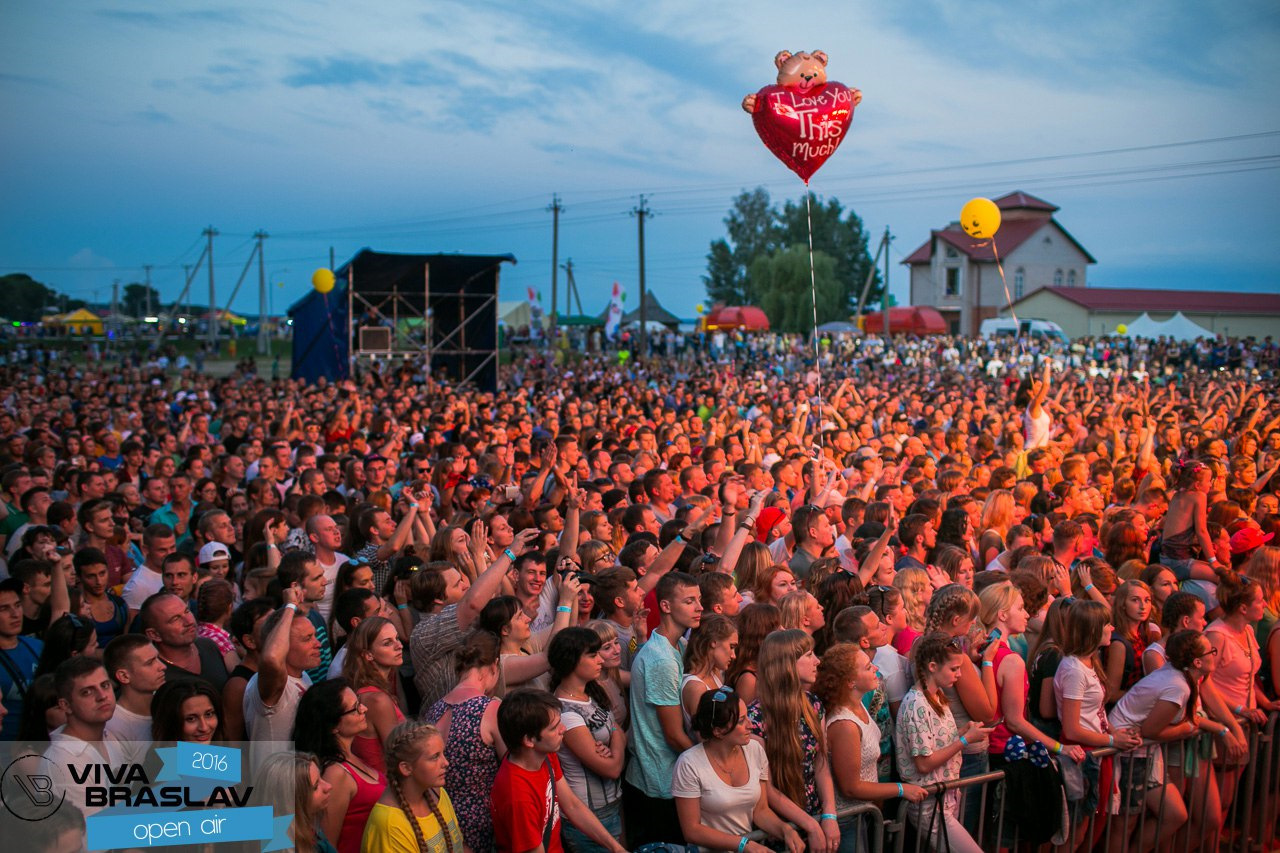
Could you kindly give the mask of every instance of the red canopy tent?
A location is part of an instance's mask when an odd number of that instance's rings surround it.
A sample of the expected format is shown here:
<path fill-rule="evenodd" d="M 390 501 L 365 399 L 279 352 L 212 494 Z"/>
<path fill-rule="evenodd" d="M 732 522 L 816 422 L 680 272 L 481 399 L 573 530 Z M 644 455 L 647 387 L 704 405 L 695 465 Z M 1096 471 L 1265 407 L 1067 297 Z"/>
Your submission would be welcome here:
<path fill-rule="evenodd" d="M 768 317 L 760 308 L 753 306 L 728 306 L 714 309 L 704 317 L 705 328 L 709 330 L 722 329 L 740 329 L 748 331 L 768 331 L 770 327 Z"/>
<path fill-rule="evenodd" d="M 949 330 L 947 322 L 938 311 L 931 307 L 923 306 L 902 306 L 888 308 L 889 324 L 889 334 L 907 334 L 920 336 L 935 334 L 946 334 Z M 869 333 L 884 333 L 884 312 L 875 312 L 864 316 L 863 331 Z"/>

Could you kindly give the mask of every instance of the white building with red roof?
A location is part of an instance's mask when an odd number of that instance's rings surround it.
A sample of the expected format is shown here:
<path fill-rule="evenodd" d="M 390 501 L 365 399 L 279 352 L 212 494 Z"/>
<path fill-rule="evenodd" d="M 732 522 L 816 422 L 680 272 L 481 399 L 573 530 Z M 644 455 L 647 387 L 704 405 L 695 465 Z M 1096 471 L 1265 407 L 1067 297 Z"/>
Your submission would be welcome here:
<path fill-rule="evenodd" d="M 1002 222 L 994 241 L 972 239 L 955 221 L 943 229 L 931 231 L 930 238 L 903 261 L 910 269 L 910 304 L 932 306 L 941 313 L 954 333 L 977 335 L 982 319 L 998 316 L 1006 305 L 1042 288 L 1086 288 L 1088 264 L 1097 263 L 1091 254 L 1055 220 L 1056 206 L 1018 190 L 993 200 L 1002 213 Z M 1003 283 L 996 264 L 997 253 L 1005 273 Z"/>
<path fill-rule="evenodd" d="M 1211 334 L 1237 338 L 1253 337 L 1259 340 L 1280 337 L 1280 294 L 1260 292 L 1193 291 L 1095 287 L 1088 289 L 1050 286 L 1031 291 L 1012 306 L 1019 319 L 1037 318 L 1054 320 L 1069 337 L 1114 335 L 1121 324 L 1128 326 L 1145 313 L 1155 322 L 1164 322 L 1179 313 Z M 1001 306 L 1000 316 L 1010 316 L 1009 308 Z"/>

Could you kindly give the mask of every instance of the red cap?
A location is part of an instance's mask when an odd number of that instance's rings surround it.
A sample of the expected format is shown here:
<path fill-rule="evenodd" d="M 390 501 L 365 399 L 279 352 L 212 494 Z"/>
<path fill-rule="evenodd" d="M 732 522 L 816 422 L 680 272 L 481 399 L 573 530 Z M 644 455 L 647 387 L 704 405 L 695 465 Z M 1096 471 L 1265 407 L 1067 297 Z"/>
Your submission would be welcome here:
<path fill-rule="evenodd" d="M 1237 555 L 1249 552 L 1263 545 L 1272 540 L 1274 533 L 1263 534 L 1261 530 L 1254 526 L 1248 526 L 1239 530 L 1230 537 L 1230 550 L 1233 555 Z"/>
<path fill-rule="evenodd" d="M 762 543 L 767 542 L 769 534 L 774 526 L 784 519 L 785 515 L 784 511 L 777 507 L 768 507 L 762 510 L 756 521 L 756 536 L 758 541 Z"/>

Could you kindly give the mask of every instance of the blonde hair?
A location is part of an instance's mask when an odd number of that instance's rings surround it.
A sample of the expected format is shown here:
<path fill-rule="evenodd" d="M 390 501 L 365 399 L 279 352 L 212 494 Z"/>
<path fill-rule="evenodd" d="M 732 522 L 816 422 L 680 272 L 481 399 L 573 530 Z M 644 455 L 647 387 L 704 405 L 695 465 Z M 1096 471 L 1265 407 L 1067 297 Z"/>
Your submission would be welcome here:
<path fill-rule="evenodd" d="M 803 629 L 811 595 L 803 590 L 795 590 L 782 598 L 778 605 L 781 612 L 781 621 L 783 629 Z"/>
<path fill-rule="evenodd" d="M 940 632 L 951 634 L 951 622 L 958 618 L 972 620 L 978 617 L 980 604 L 978 596 L 971 590 L 961 584 L 951 583 L 941 588 L 932 596 L 926 609 L 925 626 L 925 633 Z"/>
<path fill-rule="evenodd" d="M 1240 569 L 1242 574 L 1257 581 L 1262 588 L 1267 608 L 1273 613 L 1280 613 L 1280 548 L 1272 545 L 1263 545 L 1253 552 Z"/>
<path fill-rule="evenodd" d="M 419 758 L 428 740 L 432 737 L 442 738 L 435 726 L 414 720 L 407 720 L 393 729 L 384 748 L 387 785 L 393 792 L 416 837 L 420 850 L 428 850 L 427 841 L 402 787 L 405 776 L 398 771 L 400 762 L 411 763 Z M 439 807 L 440 795 L 424 792 L 424 799 L 440 828 L 448 853 L 455 853 L 455 840 L 461 845 L 461 838 L 455 838 L 456 825 L 447 823 Z"/>
<path fill-rule="evenodd" d="M 808 726 L 816 741 L 816 755 L 825 755 L 824 731 L 816 713 L 800 683 L 796 670 L 796 664 L 800 657 L 813 649 L 813 640 L 805 631 L 792 629 L 776 631 L 766 637 L 760 651 L 758 668 L 760 684 L 769 687 L 760 691 L 758 701 L 762 714 L 766 752 L 775 787 L 799 805 L 806 802 L 804 765 L 807 761 L 797 722 L 802 721 Z"/>
<path fill-rule="evenodd" d="M 317 827 L 320 822 L 320 811 L 313 806 L 311 768 L 320 769 L 319 761 L 313 753 L 289 751 L 271 754 L 264 761 L 258 772 L 253 789 L 252 800 L 255 805 L 271 806 L 277 815 L 290 813 L 288 803 L 293 802 L 293 819 L 291 826 L 294 849 L 300 853 L 313 853 L 317 848 Z"/>
<path fill-rule="evenodd" d="M 979 619 L 985 629 L 990 630 L 996 626 L 1000 613 L 1011 609 L 1022 596 L 1017 587 L 1011 581 L 1001 581 L 985 587 L 979 595 L 980 606 L 979 613 Z"/>
<path fill-rule="evenodd" d="M 1002 539 L 1006 534 L 1013 523 L 1014 513 L 1016 503 L 1011 491 L 1003 489 L 996 489 L 989 494 L 984 504 L 980 519 L 980 527 L 982 531 L 993 530 L 999 533 Z"/>
<path fill-rule="evenodd" d="M 914 567 L 905 567 L 898 570 L 892 584 L 901 591 L 909 627 L 918 632 L 923 632 L 925 624 L 925 612 L 933 589 L 926 570 Z"/>

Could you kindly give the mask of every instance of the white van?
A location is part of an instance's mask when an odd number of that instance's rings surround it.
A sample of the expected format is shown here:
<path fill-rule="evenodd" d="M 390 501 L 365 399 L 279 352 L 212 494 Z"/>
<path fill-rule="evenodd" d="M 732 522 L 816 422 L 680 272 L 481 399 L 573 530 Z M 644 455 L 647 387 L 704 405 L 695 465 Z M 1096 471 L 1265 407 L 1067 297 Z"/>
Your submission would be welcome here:
<path fill-rule="evenodd" d="M 1019 337 L 1044 338 L 1055 340 L 1064 345 L 1068 344 L 1069 340 L 1059 325 L 1052 321 L 1036 318 L 1020 318 L 1016 321 L 1012 318 L 990 318 L 982 321 L 979 332 L 982 337 Z"/>

